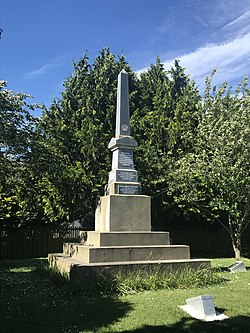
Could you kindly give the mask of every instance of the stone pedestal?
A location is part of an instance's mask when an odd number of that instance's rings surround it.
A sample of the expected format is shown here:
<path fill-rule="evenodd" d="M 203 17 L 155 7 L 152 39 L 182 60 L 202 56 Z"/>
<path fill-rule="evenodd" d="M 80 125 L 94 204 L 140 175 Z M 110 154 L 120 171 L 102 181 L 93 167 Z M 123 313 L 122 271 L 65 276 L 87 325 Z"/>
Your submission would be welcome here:
<path fill-rule="evenodd" d="M 100 198 L 96 211 L 95 220 L 95 230 L 104 232 L 115 231 L 151 231 L 151 199 L 149 196 L 137 195 L 108 195 Z"/>

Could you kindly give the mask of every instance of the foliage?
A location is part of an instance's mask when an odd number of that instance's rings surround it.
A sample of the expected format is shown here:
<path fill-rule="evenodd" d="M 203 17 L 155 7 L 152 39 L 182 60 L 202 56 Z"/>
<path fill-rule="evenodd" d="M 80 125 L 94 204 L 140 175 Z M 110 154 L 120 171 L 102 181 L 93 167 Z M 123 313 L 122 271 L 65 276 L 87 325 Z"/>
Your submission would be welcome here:
<path fill-rule="evenodd" d="M 129 74 L 131 122 L 132 134 L 139 144 L 135 152 L 135 164 L 144 193 L 153 196 L 153 225 L 162 217 L 175 221 L 178 216 L 185 217 L 195 214 L 199 220 L 204 217 L 210 221 L 218 221 L 227 229 L 231 237 L 236 256 L 240 255 L 241 237 L 249 222 L 250 205 L 249 200 L 249 138 L 249 91 L 246 78 L 233 94 L 225 82 L 219 89 L 211 88 L 211 82 L 214 72 L 206 81 L 206 89 L 204 95 L 200 94 L 195 84 L 186 73 L 177 60 L 169 71 L 165 71 L 159 59 L 138 77 L 131 69 L 124 56 L 116 58 L 106 47 L 91 63 L 87 52 L 74 66 L 74 72 L 64 81 L 64 90 L 59 99 L 53 101 L 50 108 L 44 112 L 40 120 L 31 116 L 32 110 L 38 106 L 28 104 L 26 100 L 30 96 L 23 94 L 16 94 L 6 89 L 6 82 L 1 82 L 0 90 L 0 223 L 6 225 L 20 225 L 26 223 L 41 223 L 68 224 L 77 221 L 89 228 L 93 227 L 96 200 L 103 192 L 111 166 L 111 155 L 107 148 L 109 142 L 114 133 L 117 77 L 123 67 Z"/>
<path fill-rule="evenodd" d="M 47 143 L 53 155 L 49 160 L 48 166 L 49 170 L 44 177 L 42 187 L 46 189 L 43 201 L 46 207 L 45 213 L 48 220 L 70 223 L 76 220 L 83 224 L 93 226 L 96 197 L 103 194 L 103 189 L 107 181 L 107 176 L 111 166 L 110 153 L 107 148 L 109 141 L 114 133 L 117 77 L 121 69 L 125 68 L 129 74 L 131 119 L 133 135 L 140 145 L 135 154 L 135 161 L 136 167 L 139 171 L 144 193 L 154 195 L 154 212 L 160 213 L 166 207 L 170 207 L 174 216 L 180 211 L 168 194 L 168 182 L 169 176 L 175 162 L 183 153 L 192 149 L 192 145 L 200 115 L 200 97 L 193 81 L 189 79 L 177 60 L 174 67 L 167 74 L 159 60 L 137 79 L 122 56 L 117 61 L 108 49 L 103 49 L 91 66 L 87 53 L 74 67 L 75 71 L 64 83 L 65 89 L 60 100 L 54 102 L 49 110 L 45 112 L 42 118 L 43 129 Z"/>
<path fill-rule="evenodd" d="M 34 123 L 34 119 L 31 115 L 29 111 L 34 109 L 35 105 L 28 105 L 25 99 L 32 96 L 20 93 L 15 94 L 11 91 L 4 88 L 8 85 L 5 81 L 0 81 L 0 114 L 1 120 L 0 125 L 1 143 L 1 147 L 0 154 L 2 163 L 8 163 L 5 159 L 17 158 L 21 159 L 22 156 L 27 152 L 27 148 L 29 144 L 30 135 L 32 134 Z"/>
<path fill-rule="evenodd" d="M 171 215 L 176 216 L 179 212 L 178 208 L 168 194 L 168 188 L 169 178 L 175 166 L 175 162 L 184 154 L 192 150 L 193 141 L 196 134 L 196 130 L 200 117 L 200 111 L 201 99 L 197 89 L 194 84 L 185 73 L 184 69 L 180 67 L 179 62 L 175 60 L 175 65 L 170 71 L 166 72 L 158 57 L 156 65 L 151 65 L 148 71 L 141 74 L 139 82 L 139 89 L 140 101 L 131 119 L 133 130 L 133 134 L 139 144 L 135 156 L 136 166 L 140 173 L 140 177 L 145 193 L 150 194 L 154 199 L 154 212 L 156 221 L 160 212 L 167 208 L 169 218 Z"/>
<path fill-rule="evenodd" d="M 226 228 L 230 235 L 235 254 L 238 259 L 241 254 L 241 240 L 242 234 L 249 223 L 250 213 L 250 138 L 249 134 L 250 114 L 250 98 L 246 80 L 245 79 L 233 95 L 230 90 L 226 90 L 226 84 L 224 84 L 212 95 L 210 91 L 211 76 L 207 81 L 207 86 L 204 98 L 203 111 L 203 116 L 201 122 L 199 123 L 197 135 L 194 142 L 194 151 L 187 154 L 177 161 L 176 168 L 172 176 L 171 188 L 174 199 L 184 210 L 191 211 L 204 216 L 211 221 L 218 221 Z"/>
<path fill-rule="evenodd" d="M 4 225 L 19 225 L 25 218 L 26 213 L 22 206 L 23 198 L 19 195 L 22 191 L 27 194 L 28 185 L 26 182 L 26 176 L 29 172 L 30 166 L 30 156 L 32 155 L 34 146 L 33 146 L 36 136 L 36 130 L 37 120 L 30 114 L 34 109 L 41 106 L 33 104 L 28 104 L 26 99 L 32 97 L 28 95 L 20 93 L 15 94 L 11 91 L 6 89 L 7 83 L 1 80 L 0 85 L 0 166 L 0 223 Z M 33 182 L 31 186 L 35 184 Z"/>
<path fill-rule="evenodd" d="M 43 188 L 46 193 L 43 197 L 46 207 L 46 215 L 52 221 L 59 216 L 60 220 L 68 223 L 78 220 L 81 224 L 90 225 L 91 220 L 93 227 L 95 204 L 97 196 L 103 194 L 103 188 L 107 181 L 107 176 L 111 165 L 110 154 L 107 148 L 109 141 L 113 135 L 115 120 L 116 93 L 117 77 L 122 68 L 131 71 L 123 56 L 117 59 L 105 48 L 91 65 L 87 54 L 74 66 L 74 72 L 64 83 L 65 89 L 60 100 L 54 101 L 50 109 L 43 114 L 42 124 L 47 144 L 53 153 L 54 159 L 48 163 L 48 172 L 44 177 Z M 130 78 L 131 95 L 133 92 L 133 82 L 135 78 L 132 72 Z"/>

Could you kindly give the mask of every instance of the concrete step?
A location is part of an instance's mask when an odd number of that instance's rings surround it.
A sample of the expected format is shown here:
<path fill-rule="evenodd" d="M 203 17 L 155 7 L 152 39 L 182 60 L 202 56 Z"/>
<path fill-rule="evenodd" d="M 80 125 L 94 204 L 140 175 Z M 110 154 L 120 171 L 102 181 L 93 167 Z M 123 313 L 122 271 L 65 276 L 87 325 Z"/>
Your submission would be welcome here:
<path fill-rule="evenodd" d="M 83 236 L 85 245 L 94 246 L 130 246 L 139 245 L 137 246 L 144 245 L 169 245 L 170 241 L 169 232 L 107 232 L 87 231 Z"/>
<path fill-rule="evenodd" d="M 140 261 L 159 260 L 182 259 L 190 259 L 190 253 L 189 246 L 181 245 L 161 245 L 139 246 L 123 246 L 101 247 L 88 246 L 74 243 L 65 243 L 64 248 L 63 255 L 79 260 L 84 263 L 121 262 Z"/>
<path fill-rule="evenodd" d="M 96 277 L 113 276 L 118 273 L 131 273 L 131 271 L 138 269 L 149 269 L 149 271 L 155 267 L 156 269 L 174 271 L 179 271 L 188 268 L 194 269 L 205 268 L 210 268 L 211 264 L 210 260 L 206 259 L 178 259 L 168 260 L 132 261 L 118 262 L 84 263 L 74 258 L 66 256 L 60 253 L 61 254 L 50 254 L 48 258 L 50 266 L 58 269 L 62 274 L 66 274 L 69 278 L 71 282 L 81 282 L 82 280 L 89 281 L 89 279 L 96 278 Z"/>

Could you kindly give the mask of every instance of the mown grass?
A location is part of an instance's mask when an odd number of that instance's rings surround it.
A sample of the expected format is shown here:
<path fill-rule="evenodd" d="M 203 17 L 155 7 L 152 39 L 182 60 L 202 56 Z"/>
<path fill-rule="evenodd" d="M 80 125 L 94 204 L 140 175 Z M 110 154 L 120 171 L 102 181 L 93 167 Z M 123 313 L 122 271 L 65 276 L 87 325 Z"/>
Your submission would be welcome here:
<path fill-rule="evenodd" d="M 158 272 L 153 272 L 149 282 L 145 280 L 145 276 L 138 271 L 134 277 L 134 285 L 131 280 L 126 281 L 124 276 L 118 277 L 120 287 L 115 289 L 116 293 L 110 294 L 110 289 L 105 293 L 96 292 L 91 295 L 85 291 L 76 287 L 72 287 L 64 280 L 48 270 L 44 259 L 13 261 L 1 261 L 0 280 L 0 332 L 59 332 L 139 332 L 238 332 L 250 332 L 250 260 L 244 259 L 245 265 L 249 268 L 246 273 L 231 274 L 224 270 L 236 260 L 232 259 L 212 259 L 214 273 L 209 277 L 200 276 L 201 284 L 198 277 L 191 272 L 190 279 L 183 277 L 179 279 L 179 285 L 165 285 L 156 281 Z M 216 307 L 231 318 L 222 322 L 203 323 L 192 318 L 177 307 L 183 305 L 187 298 L 205 294 L 213 295 Z M 180 284 L 182 279 L 186 280 L 184 284 Z M 213 281 L 209 281 L 212 275 Z M 168 278 L 173 282 L 173 278 Z"/>

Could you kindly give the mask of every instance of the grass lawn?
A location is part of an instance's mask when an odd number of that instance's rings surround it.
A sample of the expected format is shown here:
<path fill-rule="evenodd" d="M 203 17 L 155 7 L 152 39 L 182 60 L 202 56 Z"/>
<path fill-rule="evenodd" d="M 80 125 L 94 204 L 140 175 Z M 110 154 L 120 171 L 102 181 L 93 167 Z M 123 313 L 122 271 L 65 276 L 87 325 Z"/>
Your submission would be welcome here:
<path fill-rule="evenodd" d="M 202 288 L 147 291 L 121 296 L 87 296 L 82 291 L 59 281 L 54 281 L 39 267 L 45 263 L 45 259 L 35 259 L 37 260 L 5 261 L 0 262 L 0 333 L 16 332 L 33 333 L 94 332 L 135 332 L 139 333 L 164 332 L 213 332 L 240 332 L 245 333 L 250 332 L 250 259 L 243 259 L 248 271 L 245 273 L 239 273 L 231 274 L 223 270 L 236 261 L 233 259 L 211 259 L 214 269 L 227 278 L 227 282 L 219 285 Z M 186 298 L 198 296 L 199 295 L 213 295 L 216 308 L 231 318 L 220 322 L 205 323 L 192 318 L 177 306 L 185 304 Z"/>

